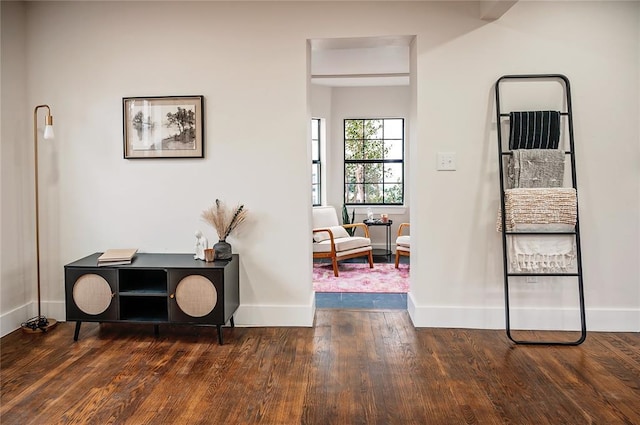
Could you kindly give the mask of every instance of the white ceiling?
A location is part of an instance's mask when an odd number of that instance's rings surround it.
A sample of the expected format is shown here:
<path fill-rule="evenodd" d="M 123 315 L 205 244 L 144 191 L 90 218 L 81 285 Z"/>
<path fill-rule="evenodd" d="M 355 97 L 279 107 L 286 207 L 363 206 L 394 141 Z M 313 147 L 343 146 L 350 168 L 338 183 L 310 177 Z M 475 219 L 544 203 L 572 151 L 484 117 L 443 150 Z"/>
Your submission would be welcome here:
<path fill-rule="evenodd" d="M 316 39 L 311 40 L 311 80 L 313 84 L 337 87 L 360 86 L 387 86 L 408 85 L 410 68 L 409 55 L 409 46 L 414 36 L 385 36 L 377 37 Z"/>

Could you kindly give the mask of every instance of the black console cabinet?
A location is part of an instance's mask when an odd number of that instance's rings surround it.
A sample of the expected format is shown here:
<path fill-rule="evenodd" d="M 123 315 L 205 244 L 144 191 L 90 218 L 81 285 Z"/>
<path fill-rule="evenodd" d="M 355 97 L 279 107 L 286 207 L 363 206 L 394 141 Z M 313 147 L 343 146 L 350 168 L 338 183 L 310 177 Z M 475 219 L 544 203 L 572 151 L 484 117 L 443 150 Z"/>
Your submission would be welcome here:
<path fill-rule="evenodd" d="M 222 326 L 228 322 L 234 327 L 233 315 L 239 306 L 239 259 L 237 254 L 227 261 L 206 262 L 193 259 L 193 254 L 155 254 L 143 253 L 137 254 L 130 265 L 97 266 L 97 260 L 101 253 L 95 253 L 65 266 L 66 321 L 77 321 L 73 339 L 77 341 L 82 322 L 120 322 L 153 324 L 157 335 L 161 324 L 180 324 L 213 325 L 217 327 L 219 344 L 223 343 Z"/>

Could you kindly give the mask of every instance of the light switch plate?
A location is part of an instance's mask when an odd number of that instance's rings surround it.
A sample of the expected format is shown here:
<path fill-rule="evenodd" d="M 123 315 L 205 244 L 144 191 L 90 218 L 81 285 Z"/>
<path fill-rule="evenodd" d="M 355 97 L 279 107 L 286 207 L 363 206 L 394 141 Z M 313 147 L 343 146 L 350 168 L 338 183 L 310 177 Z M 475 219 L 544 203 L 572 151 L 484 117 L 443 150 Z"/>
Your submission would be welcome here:
<path fill-rule="evenodd" d="M 452 171 L 456 170 L 456 152 L 438 152 L 437 157 L 437 170 L 442 171 Z"/>

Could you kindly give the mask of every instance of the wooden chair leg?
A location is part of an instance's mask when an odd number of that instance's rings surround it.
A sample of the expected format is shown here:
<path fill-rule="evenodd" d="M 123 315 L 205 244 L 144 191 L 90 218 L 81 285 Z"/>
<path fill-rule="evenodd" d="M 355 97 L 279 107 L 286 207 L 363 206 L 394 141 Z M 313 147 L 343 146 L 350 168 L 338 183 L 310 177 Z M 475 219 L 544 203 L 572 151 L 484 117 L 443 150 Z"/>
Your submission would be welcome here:
<path fill-rule="evenodd" d="M 335 257 L 332 258 L 332 263 L 334 274 L 335 277 L 339 277 L 338 265 L 337 258 Z"/>
<path fill-rule="evenodd" d="M 374 267 L 373 262 L 373 258 L 372 251 L 369 251 L 368 255 L 368 259 L 370 268 L 372 268 Z"/>
<path fill-rule="evenodd" d="M 399 261 L 400 255 L 398 251 L 396 249 L 395 262 L 395 268 L 399 268 Z"/>

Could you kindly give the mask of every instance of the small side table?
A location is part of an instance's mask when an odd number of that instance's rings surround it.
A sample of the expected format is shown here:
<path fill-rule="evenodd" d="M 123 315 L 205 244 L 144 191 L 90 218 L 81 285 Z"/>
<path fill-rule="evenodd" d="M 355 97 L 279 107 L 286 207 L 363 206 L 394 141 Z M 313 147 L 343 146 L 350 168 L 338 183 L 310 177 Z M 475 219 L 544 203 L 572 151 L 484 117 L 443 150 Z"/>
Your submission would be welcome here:
<path fill-rule="evenodd" d="M 370 220 L 366 219 L 362 222 L 369 227 L 372 226 L 386 226 L 386 249 L 373 249 L 372 255 L 376 257 L 384 257 L 388 260 L 391 256 L 391 226 L 393 221 L 389 219 L 385 223 L 380 219 L 376 219 Z"/>

